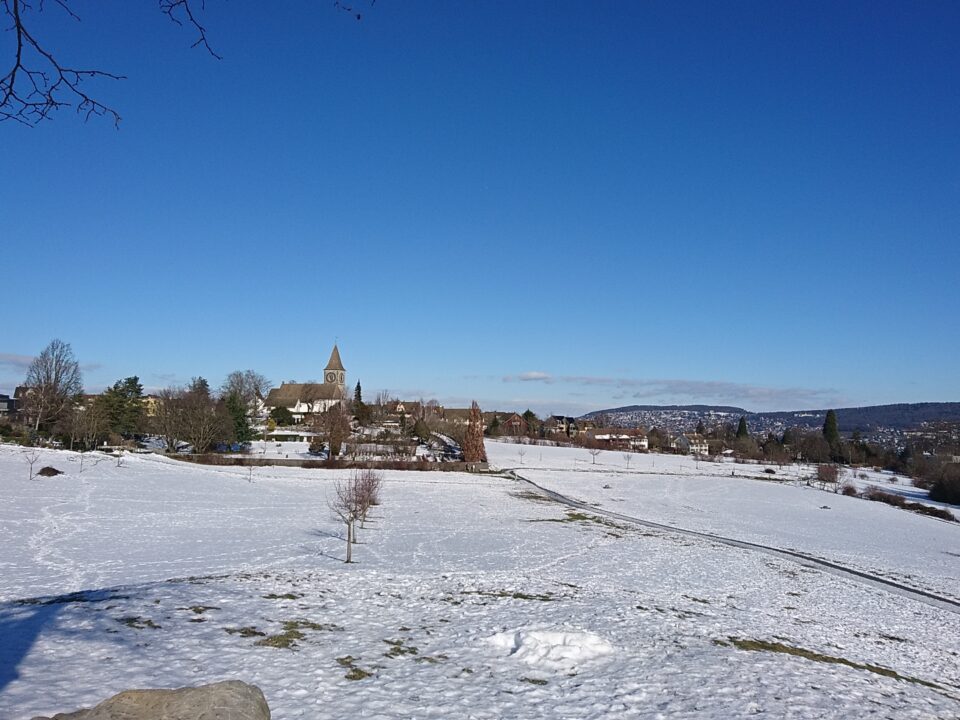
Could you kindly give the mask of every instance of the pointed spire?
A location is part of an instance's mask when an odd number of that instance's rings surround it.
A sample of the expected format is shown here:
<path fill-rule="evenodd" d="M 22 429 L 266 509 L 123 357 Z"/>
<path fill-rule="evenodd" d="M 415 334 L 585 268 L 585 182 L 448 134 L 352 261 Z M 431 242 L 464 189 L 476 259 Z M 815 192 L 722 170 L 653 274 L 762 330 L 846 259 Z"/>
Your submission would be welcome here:
<path fill-rule="evenodd" d="M 329 360 L 325 370 L 346 371 L 342 363 L 337 345 L 335 343 Z"/>

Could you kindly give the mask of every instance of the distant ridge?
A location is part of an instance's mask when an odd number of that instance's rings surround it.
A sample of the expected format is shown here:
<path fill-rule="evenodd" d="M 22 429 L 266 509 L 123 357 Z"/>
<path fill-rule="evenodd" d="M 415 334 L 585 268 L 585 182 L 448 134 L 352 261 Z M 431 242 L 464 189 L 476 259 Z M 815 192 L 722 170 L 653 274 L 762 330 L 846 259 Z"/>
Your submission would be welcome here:
<path fill-rule="evenodd" d="M 649 411 L 680 411 L 710 413 L 729 413 L 750 414 L 748 411 L 738 407 L 728 406 L 694 405 L 632 405 L 606 410 L 602 410 L 591 412 L 583 417 L 589 418 L 599 414 L 606 414 L 624 412 Z"/>
<path fill-rule="evenodd" d="M 604 415 L 614 424 L 619 425 L 638 422 L 655 423 L 658 416 L 682 415 L 686 419 L 718 414 L 743 415 L 750 421 L 762 420 L 766 423 L 785 426 L 821 427 L 828 409 L 763 412 L 752 412 L 732 406 L 694 405 L 633 405 L 592 412 L 584 415 L 584 419 L 592 419 L 599 415 Z M 844 408 L 835 408 L 840 431 L 872 431 L 881 428 L 900 430 L 915 428 L 925 423 L 948 422 L 960 422 L 960 402 L 923 402 Z"/>

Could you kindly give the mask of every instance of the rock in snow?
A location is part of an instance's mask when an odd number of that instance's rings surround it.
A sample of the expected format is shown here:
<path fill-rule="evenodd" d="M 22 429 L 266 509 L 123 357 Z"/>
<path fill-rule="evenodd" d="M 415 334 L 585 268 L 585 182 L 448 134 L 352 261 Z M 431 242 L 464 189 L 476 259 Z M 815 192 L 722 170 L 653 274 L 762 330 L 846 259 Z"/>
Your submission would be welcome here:
<path fill-rule="evenodd" d="M 92 708 L 65 714 L 56 714 L 53 718 L 37 717 L 32 720 L 237 720 L 270 720 L 270 711 L 264 696 L 259 688 L 239 681 L 226 681 L 208 685 L 170 690 L 129 690 L 118 694 Z"/>

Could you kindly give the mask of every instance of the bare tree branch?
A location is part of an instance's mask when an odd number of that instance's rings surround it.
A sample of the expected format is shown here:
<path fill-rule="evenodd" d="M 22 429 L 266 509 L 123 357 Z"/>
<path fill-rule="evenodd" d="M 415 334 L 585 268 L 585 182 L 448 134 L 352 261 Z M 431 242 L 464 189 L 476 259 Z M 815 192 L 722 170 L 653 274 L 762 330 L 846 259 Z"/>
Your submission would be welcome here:
<path fill-rule="evenodd" d="M 209 54 L 218 60 L 222 60 L 221 56 L 213 50 L 208 40 L 205 27 L 198 22 L 194 14 L 189 0 L 159 0 L 160 10 L 179 26 L 184 26 L 182 19 L 197 32 L 198 38 L 190 47 L 203 46 Z M 201 0 L 200 5 L 201 9 L 205 9 L 205 1 Z"/>
<path fill-rule="evenodd" d="M 121 80 L 124 76 L 98 70 L 73 68 L 63 65 L 40 42 L 28 26 L 24 18 L 24 11 L 32 8 L 25 0 L 0 0 L 0 8 L 13 23 L 7 30 L 14 33 L 16 47 L 12 67 L 0 80 L 0 121 L 11 120 L 32 127 L 48 118 L 53 111 L 66 107 L 72 107 L 87 120 L 92 116 L 112 117 L 115 125 L 119 126 L 120 116 L 116 111 L 87 94 L 81 86 L 83 81 L 98 78 Z M 67 0 L 57 0 L 57 4 L 72 17 L 80 20 L 67 4 Z M 44 9 L 41 1 L 37 11 Z"/>

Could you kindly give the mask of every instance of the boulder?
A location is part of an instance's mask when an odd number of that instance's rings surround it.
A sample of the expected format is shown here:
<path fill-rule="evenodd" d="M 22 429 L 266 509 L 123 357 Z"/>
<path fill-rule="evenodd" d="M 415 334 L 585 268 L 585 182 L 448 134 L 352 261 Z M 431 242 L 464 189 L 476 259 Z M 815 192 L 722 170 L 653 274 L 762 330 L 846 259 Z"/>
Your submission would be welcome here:
<path fill-rule="evenodd" d="M 270 711 L 264 696 L 258 687 L 238 681 L 224 681 L 208 685 L 170 690 L 157 689 L 124 691 L 91 708 L 69 713 L 56 714 L 51 718 L 39 717 L 32 720 L 270 720 Z"/>

